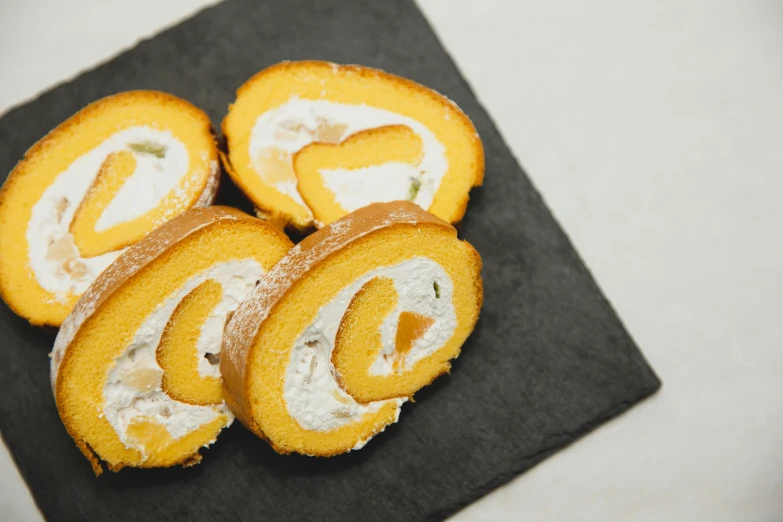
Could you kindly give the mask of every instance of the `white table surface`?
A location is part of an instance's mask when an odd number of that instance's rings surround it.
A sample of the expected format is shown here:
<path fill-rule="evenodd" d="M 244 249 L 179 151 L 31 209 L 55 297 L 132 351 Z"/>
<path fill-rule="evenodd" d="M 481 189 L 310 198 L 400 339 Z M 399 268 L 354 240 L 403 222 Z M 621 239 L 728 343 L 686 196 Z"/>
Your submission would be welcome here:
<path fill-rule="evenodd" d="M 664 383 L 659 394 L 456 515 L 455 520 L 682 521 L 771 521 L 783 519 L 783 252 L 783 4 L 779 0 L 539 1 L 422 0 L 422 9 L 496 123 Z M 0 5 L 0 112 L 128 48 L 212 2 L 196 0 L 91 1 L 87 0 L 1 0 Z M 0 453 L 0 519 L 23 522 L 41 519 L 4 446 Z"/>

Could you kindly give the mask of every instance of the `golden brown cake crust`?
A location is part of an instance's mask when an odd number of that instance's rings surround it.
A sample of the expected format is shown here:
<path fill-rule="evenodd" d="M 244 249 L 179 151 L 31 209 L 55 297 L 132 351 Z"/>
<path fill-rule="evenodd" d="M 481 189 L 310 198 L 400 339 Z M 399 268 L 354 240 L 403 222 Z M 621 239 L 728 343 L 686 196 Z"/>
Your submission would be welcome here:
<path fill-rule="evenodd" d="M 404 201 L 376 203 L 360 209 L 326 226 L 305 239 L 291 250 L 264 278 L 252 296 L 242 303 L 226 326 L 220 364 L 224 397 L 232 411 L 242 424 L 262 438 L 266 438 L 263 432 L 248 415 L 246 399 L 246 370 L 260 325 L 270 315 L 281 298 L 308 273 L 333 254 L 358 239 L 379 230 L 413 226 L 441 228 L 456 236 L 456 229 L 441 219 L 423 210 L 416 204 Z M 480 268 L 480 257 L 476 253 L 476 258 Z"/>
<path fill-rule="evenodd" d="M 188 112 L 203 125 L 203 130 L 212 136 L 215 154 L 217 154 L 217 145 L 214 129 L 210 120 L 206 113 L 188 101 L 164 92 L 151 90 L 137 90 L 123 92 L 108 96 L 91 103 L 60 124 L 29 148 L 10 173 L 0 189 L 0 216 L 8 191 L 34 168 L 33 159 L 54 144 L 69 130 L 80 125 L 83 120 L 106 109 L 107 106 L 118 103 L 124 103 L 138 99 L 156 100 L 161 103 L 177 105 L 180 109 Z M 219 185 L 220 171 L 218 158 L 214 157 L 218 166 L 210 174 L 195 207 L 210 205 L 214 200 Z M 30 317 L 21 310 L 4 284 L 4 278 L 0 277 L 0 297 L 14 313 L 26 319 L 34 326 L 61 326 L 46 321 L 42 322 Z"/>

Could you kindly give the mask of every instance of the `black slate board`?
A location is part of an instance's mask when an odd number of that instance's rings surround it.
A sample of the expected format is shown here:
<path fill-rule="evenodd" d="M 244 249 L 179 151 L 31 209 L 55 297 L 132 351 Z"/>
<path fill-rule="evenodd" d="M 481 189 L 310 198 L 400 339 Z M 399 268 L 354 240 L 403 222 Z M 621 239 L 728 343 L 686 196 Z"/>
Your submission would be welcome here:
<path fill-rule="evenodd" d="M 7 173 L 36 140 L 87 103 L 106 95 L 128 89 L 161 89 L 185 98 L 206 110 L 217 127 L 238 86 L 257 71 L 278 61 L 314 58 L 379 67 L 429 85 L 455 100 L 474 121 L 486 147 L 486 186 L 474 192 L 461 232 L 484 256 L 485 303 L 479 324 L 449 376 L 443 377 L 403 408 L 401 420 L 359 452 L 327 460 L 277 454 L 237 424 L 225 432 L 196 468 L 108 473 L 96 481 L 88 463 L 71 442 L 59 420 L 49 387 L 47 355 L 55 336 L 49 331 L 33 328 L 0 305 L 0 429 L 43 514 L 51 520 L 217 520 L 227 519 L 306 520 L 394 520 L 441 519 L 515 476 L 658 389 L 659 382 L 478 102 L 412 2 L 285 1 L 228 0 L 35 100 L 4 115 L 0 121 L 0 172 Z M 251 209 L 231 183 L 226 181 L 219 202 Z"/>

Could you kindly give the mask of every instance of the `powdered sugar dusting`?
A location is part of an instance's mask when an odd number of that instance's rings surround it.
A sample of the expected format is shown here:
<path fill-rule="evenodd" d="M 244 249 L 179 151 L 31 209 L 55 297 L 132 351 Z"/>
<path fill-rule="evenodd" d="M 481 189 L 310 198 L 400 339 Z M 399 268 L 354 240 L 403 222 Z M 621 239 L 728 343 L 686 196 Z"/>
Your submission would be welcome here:
<path fill-rule="evenodd" d="M 193 207 L 205 207 L 211 205 L 215 198 L 219 187 L 220 175 L 219 161 L 213 160 L 210 164 L 209 169 L 210 173 L 207 180 L 207 183 L 199 198 Z"/>

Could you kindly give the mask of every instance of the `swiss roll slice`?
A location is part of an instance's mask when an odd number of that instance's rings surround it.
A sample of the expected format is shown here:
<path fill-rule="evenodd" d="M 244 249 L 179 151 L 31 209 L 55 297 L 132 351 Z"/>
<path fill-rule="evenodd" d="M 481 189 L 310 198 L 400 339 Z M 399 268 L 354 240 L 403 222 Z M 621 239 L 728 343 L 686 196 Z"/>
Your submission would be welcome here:
<path fill-rule="evenodd" d="M 224 325 L 237 306 L 253 292 L 259 280 L 293 246 L 285 235 L 268 224 L 228 207 L 211 207 L 189 211 L 163 225 L 127 250 L 98 277 L 81 297 L 59 331 L 51 357 L 51 382 L 60 416 L 66 429 L 99 474 L 103 463 L 114 472 L 124 467 L 164 467 L 195 464 L 200 460 L 199 450 L 215 441 L 220 431 L 234 420 L 222 398 L 219 369 Z"/>
<path fill-rule="evenodd" d="M 480 255 L 465 241 L 458 239 L 455 228 L 410 202 L 393 202 L 368 205 L 326 226 L 294 247 L 262 280 L 251 296 L 239 306 L 226 327 L 221 365 L 225 399 L 239 420 L 253 432 L 269 441 L 277 452 L 329 456 L 360 448 L 372 437 L 399 418 L 401 404 L 446 371 L 476 324 L 483 298 Z"/>
<path fill-rule="evenodd" d="M 0 294 L 13 311 L 36 325 L 59 326 L 79 297 L 96 277 L 129 246 L 141 239 L 153 229 L 192 207 L 209 205 L 215 196 L 220 172 L 217 149 L 210 121 L 205 113 L 186 101 L 165 93 L 150 91 L 129 91 L 104 98 L 89 105 L 62 123 L 29 149 L 11 173 L 0 191 Z"/>
<path fill-rule="evenodd" d="M 279 226 L 290 225 L 297 228 L 320 227 L 370 203 L 409 200 L 450 223 L 460 221 L 466 209 L 471 188 L 482 184 L 484 168 L 483 146 L 470 119 L 448 98 L 418 83 L 373 68 L 316 61 L 283 62 L 259 72 L 238 89 L 236 100 L 222 124 L 229 152 L 223 161 L 231 177 L 253 202 L 261 215 Z"/>

